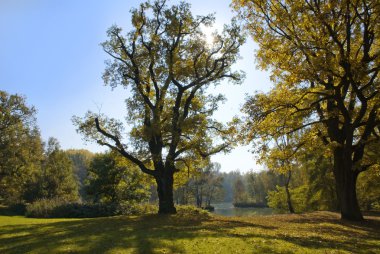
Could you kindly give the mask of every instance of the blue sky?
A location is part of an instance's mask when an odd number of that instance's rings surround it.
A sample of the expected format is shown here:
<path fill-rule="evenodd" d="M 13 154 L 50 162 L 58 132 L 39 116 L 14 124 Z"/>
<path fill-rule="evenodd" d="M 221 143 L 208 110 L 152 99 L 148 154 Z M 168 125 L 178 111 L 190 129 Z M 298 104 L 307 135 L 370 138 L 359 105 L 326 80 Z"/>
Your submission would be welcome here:
<path fill-rule="evenodd" d="M 104 61 L 109 58 L 98 44 L 106 40 L 106 30 L 114 23 L 128 31 L 130 27 L 130 9 L 139 5 L 143 1 L 110 0 L 106 1 L 48 0 L 0 0 L 0 90 L 26 95 L 29 105 L 34 105 L 38 110 L 37 119 L 44 140 L 51 136 L 58 138 L 63 148 L 84 148 L 95 152 L 105 150 L 96 144 L 85 144 L 76 132 L 71 120 L 72 115 L 83 116 L 87 110 L 98 111 L 123 120 L 125 113 L 124 99 L 129 95 L 125 89 L 112 90 L 104 86 L 101 76 L 105 66 Z M 254 56 L 255 44 L 250 39 L 241 49 L 242 58 L 234 68 L 244 70 L 247 75 L 245 82 L 239 86 L 223 83 L 214 90 L 226 95 L 228 100 L 214 116 L 221 121 L 228 121 L 238 113 L 246 94 L 252 94 L 256 90 L 268 90 L 270 86 L 269 74 L 256 69 Z M 239 147 L 229 154 L 216 155 L 211 159 L 222 164 L 222 171 L 229 171 L 238 169 L 242 171 L 257 170 L 263 167 L 255 165 L 254 156 L 248 151 L 249 147 Z M 191 1 L 193 14 L 198 15 L 216 13 L 216 28 L 221 27 L 234 16 L 229 6 L 230 1 L 223 0 Z M 168 3 L 177 3 L 173 0 Z"/>

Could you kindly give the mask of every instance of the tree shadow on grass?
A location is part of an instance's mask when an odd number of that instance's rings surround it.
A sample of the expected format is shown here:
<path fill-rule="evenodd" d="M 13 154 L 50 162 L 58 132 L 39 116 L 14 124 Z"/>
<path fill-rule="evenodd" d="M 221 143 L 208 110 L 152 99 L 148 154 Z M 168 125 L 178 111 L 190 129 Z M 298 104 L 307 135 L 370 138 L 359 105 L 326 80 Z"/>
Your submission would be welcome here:
<path fill-rule="evenodd" d="M 154 242 L 147 239 L 154 233 L 156 227 L 163 227 L 161 221 L 156 221 L 157 224 L 152 221 L 141 218 L 114 217 L 112 218 L 105 218 L 87 219 L 70 221 L 24 225 L 18 225 L 6 226 L 1 228 L 0 247 L 0 253 L 23 253 L 32 250 L 38 253 L 80 252 L 89 253 L 104 253 L 108 250 L 118 248 L 133 251 L 142 249 L 146 253 L 150 253 L 155 247 Z M 71 246 L 74 249 L 70 250 Z"/>
<path fill-rule="evenodd" d="M 371 217 L 365 217 L 364 221 L 355 222 L 343 220 L 341 220 L 339 214 L 332 212 L 314 212 L 310 214 L 301 214 L 295 215 L 286 219 L 286 222 L 303 225 L 304 229 L 309 225 L 309 230 L 319 235 L 320 236 L 292 237 L 285 234 L 283 235 L 284 239 L 297 245 L 307 247 L 318 246 L 318 248 L 329 248 L 343 250 L 356 253 L 379 253 L 374 250 L 380 247 L 380 217 L 377 217 L 377 214 L 371 214 Z M 336 240 L 326 240 L 326 236 L 330 238 L 338 239 Z M 373 243 L 378 243 L 375 247 Z"/>
<path fill-rule="evenodd" d="M 241 251 L 241 253 L 292 253 L 292 250 L 278 249 L 273 245 L 274 241 L 272 231 L 282 229 L 268 224 L 251 222 L 247 220 L 229 219 L 218 217 L 213 217 L 208 219 L 184 218 L 178 215 L 172 216 L 149 215 L 137 217 L 119 217 L 72 220 L 60 222 L 52 222 L 48 220 L 41 220 L 41 223 L 22 225 L 11 225 L 0 227 L 0 253 L 25 253 L 31 251 L 38 253 L 107 253 L 108 251 L 134 253 L 155 253 L 159 252 L 174 253 L 185 253 L 189 248 L 197 252 L 197 246 L 188 246 L 192 242 L 199 242 L 206 239 L 226 241 L 244 241 L 251 249 L 247 251 Z M 322 236 L 291 236 L 278 232 L 276 236 L 276 241 L 290 243 L 313 250 L 327 248 L 354 251 L 350 238 L 344 241 L 337 242 L 327 239 Z M 357 253 L 373 249 L 373 246 L 364 242 L 356 241 Z M 256 244 L 252 239 L 267 240 L 268 244 Z M 210 246 L 210 251 L 214 249 L 218 246 Z M 333 234 L 348 232 L 328 232 Z M 376 235 L 373 239 L 379 239 Z M 334 228 L 330 230 L 340 230 Z"/>
<path fill-rule="evenodd" d="M 370 235 L 374 235 L 380 237 L 380 213 L 373 212 L 365 216 L 365 220 L 361 221 L 353 221 L 341 220 L 338 213 L 330 212 L 322 211 L 324 212 L 316 212 L 310 213 L 313 215 L 307 214 L 303 214 L 295 215 L 294 218 L 287 219 L 288 222 L 302 224 L 306 224 L 323 225 L 323 230 L 327 233 L 345 233 L 349 232 L 355 236 L 359 237 L 363 235 L 358 231 L 364 231 Z M 325 224 L 331 224 L 330 226 Z"/>
<path fill-rule="evenodd" d="M 24 225 L 11 225 L 0 227 L 0 250 L 1 253 L 24 253 L 32 250 L 37 253 L 60 253 L 64 252 L 87 253 L 105 253 L 110 250 L 117 250 L 134 253 L 153 253 L 160 250 L 171 253 L 186 253 L 180 244 L 175 241 L 188 240 L 196 238 L 216 237 L 230 237 L 227 233 L 229 229 L 237 227 L 259 227 L 269 230 L 273 227 L 262 226 L 251 223 L 235 221 L 217 221 L 194 219 L 184 219 L 178 216 L 171 216 L 149 215 L 151 216 L 131 217 L 120 217 L 72 220 L 60 222 L 49 222 L 49 220 L 41 220 L 41 223 Z"/>

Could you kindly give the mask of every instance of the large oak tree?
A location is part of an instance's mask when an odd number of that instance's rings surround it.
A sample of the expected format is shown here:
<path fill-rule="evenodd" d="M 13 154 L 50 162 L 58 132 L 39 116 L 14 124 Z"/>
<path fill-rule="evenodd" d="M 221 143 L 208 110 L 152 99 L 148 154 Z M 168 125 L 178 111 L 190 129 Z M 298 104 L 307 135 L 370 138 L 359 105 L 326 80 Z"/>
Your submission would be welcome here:
<path fill-rule="evenodd" d="M 370 144 L 380 137 L 379 120 L 380 97 L 379 92 L 380 50 L 380 3 L 376 0 L 371 1 L 353 0 L 325 1 L 303 0 L 295 1 L 265 0 L 235 0 L 234 5 L 246 22 L 248 30 L 260 47 L 256 54 L 261 67 L 272 71 L 272 79 L 275 83 L 274 89 L 267 94 L 261 94 L 251 97 L 248 102 L 251 106 L 251 121 L 256 123 L 265 121 L 272 126 L 272 137 L 278 137 L 302 129 L 321 138 L 333 157 L 333 169 L 342 218 L 352 220 L 361 220 L 362 216 L 358 204 L 356 193 L 356 181 L 359 174 L 375 164 L 367 155 Z M 260 113 L 253 113 L 257 108 Z M 271 123 L 267 119 L 274 119 Z M 299 118 L 303 121 L 294 120 Z"/>
<path fill-rule="evenodd" d="M 189 4 L 184 2 L 169 7 L 164 0 L 146 2 L 131 11 L 133 29 L 127 33 L 123 33 L 121 27 L 113 26 L 108 31 L 109 40 L 102 44 L 104 49 L 111 57 L 103 76 L 105 83 L 112 87 L 122 86 L 129 89 L 131 96 L 126 99 L 128 114 L 127 119 L 131 129 L 128 136 L 123 135 L 123 125 L 120 121 L 90 112 L 83 118 L 73 118 L 80 132 L 87 138 L 118 152 L 138 166 L 142 171 L 156 179 L 160 213 L 176 213 L 173 201 L 173 185 L 174 173 L 189 167 L 198 167 L 193 163 L 200 163 L 212 154 L 228 149 L 230 128 L 214 120 L 212 116 L 223 96 L 207 94 L 207 88 L 212 84 L 216 85 L 223 80 L 229 80 L 236 83 L 240 82 L 242 74 L 231 69 L 238 57 L 238 50 L 244 39 L 237 25 L 226 26 L 221 34 L 215 34 L 213 43 L 207 43 L 206 37 L 202 31 L 202 27 L 212 25 L 214 21 L 213 15 L 194 17 L 191 13 Z"/>

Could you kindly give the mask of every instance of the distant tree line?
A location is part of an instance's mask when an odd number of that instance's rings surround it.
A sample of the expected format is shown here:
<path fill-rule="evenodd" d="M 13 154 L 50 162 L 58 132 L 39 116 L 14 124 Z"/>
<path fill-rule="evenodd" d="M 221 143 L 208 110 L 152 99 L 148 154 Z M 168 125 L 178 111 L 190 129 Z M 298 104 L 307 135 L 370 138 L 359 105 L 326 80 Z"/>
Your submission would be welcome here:
<path fill-rule="evenodd" d="M 205 167 L 200 169 L 187 180 L 184 184 L 177 188 L 174 192 L 174 198 L 177 204 L 187 205 L 188 204 L 195 204 L 196 206 L 201 208 L 212 209 L 211 203 L 220 202 L 223 198 L 224 194 L 223 183 L 223 177 L 220 171 L 220 164 L 216 163 L 212 163 Z"/>
<path fill-rule="evenodd" d="M 53 204 L 82 203 L 121 204 L 123 202 L 138 203 L 149 199 L 149 184 L 145 184 L 141 172 L 132 164 L 124 158 L 113 152 L 94 154 L 86 150 L 62 150 L 57 139 L 51 137 L 46 143 L 42 141 L 35 119 L 36 109 L 27 105 L 24 97 L 17 95 L 11 95 L 4 91 L 0 91 L 0 127 L 1 131 L 0 144 L 0 204 L 8 205 L 37 203 L 43 200 L 54 200 Z"/>
<path fill-rule="evenodd" d="M 41 200 L 54 200 L 54 204 L 80 203 L 99 204 L 109 206 L 117 204 L 125 210 L 131 211 L 135 205 L 144 202 L 155 202 L 157 198 L 153 182 L 148 178 L 130 161 L 113 151 L 95 154 L 85 150 L 61 150 L 58 140 L 51 138 L 45 144 L 41 138 L 35 120 L 35 109 L 27 105 L 24 97 L 0 91 L 1 107 L 1 134 L 0 154 L 1 158 L 0 173 L 0 202 L 7 205 L 18 204 L 32 204 Z M 316 210 L 330 210 L 335 211 L 339 209 L 334 182 L 331 159 L 324 155 L 324 147 L 316 145 L 312 150 L 304 149 L 290 171 L 279 171 L 273 164 L 267 163 L 267 169 L 259 172 L 250 172 L 242 174 L 238 171 L 221 172 L 219 163 L 211 163 L 192 172 L 186 172 L 178 175 L 177 184 L 174 189 L 174 199 L 176 204 L 189 205 L 210 209 L 213 203 L 228 202 L 243 206 L 269 206 L 281 212 L 300 212 Z M 361 210 L 380 209 L 380 173 L 374 170 L 364 173 L 358 180 L 357 189 Z M 380 155 L 380 148 L 374 147 L 372 152 Z M 269 153 L 265 158 L 271 157 Z"/>

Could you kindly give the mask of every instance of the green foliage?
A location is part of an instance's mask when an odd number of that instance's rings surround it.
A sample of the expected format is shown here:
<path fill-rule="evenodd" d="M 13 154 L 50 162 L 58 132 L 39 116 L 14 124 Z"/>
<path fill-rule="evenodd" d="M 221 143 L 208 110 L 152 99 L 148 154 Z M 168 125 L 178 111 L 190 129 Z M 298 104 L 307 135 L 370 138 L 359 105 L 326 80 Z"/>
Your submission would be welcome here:
<path fill-rule="evenodd" d="M 43 156 L 42 143 L 38 129 L 35 120 L 35 109 L 26 105 L 25 97 L 17 95 L 12 95 L 0 90 L 0 203 L 5 203 L 10 204 L 23 202 L 25 188 L 35 179 L 37 173 L 40 169 L 40 163 Z"/>
<path fill-rule="evenodd" d="M 118 202 L 117 207 L 116 214 L 127 215 L 143 215 L 156 214 L 158 211 L 158 206 L 147 203 L 141 203 L 134 201 L 124 201 L 119 203 Z"/>
<path fill-rule="evenodd" d="M 21 203 L 17 203 L 19 204 L 13 204 L 6 206 L 4 206 L 0 205 L 0 215 L 13 216 L 24 216 L 26 211 L 26 205 Z"/>
<path fill-rule="evenodd" d="M 233 186 L 236 181 L 242 177 L 241 173 L 238 171 L 231 171 L 227 173 L 225 172 L 221 173 L 221 175 L 223 179 L 223 183 L 222 183 L 224 191 L 224 197 L 223 201 L 226 202 L 233 202 L 234 188 L 234 186 Z"/>
<path fill-rule="evenodd" d="M 65 151 L 68 156 L 72 162 L 73 166 L 73 170 L 78 180 L 79 186 L 79 192 L 82 200 L 86 200 L 86 198 L 85 181 L 88 175 L 88 169 L 91 161 L 94 156 L 95 155 L 91 152 L 87 150 L 81 149 L 70 149 Z"/>
<path fill-rule="evenodd" d="M 98 154 L 93 157 L 88 169 L 88 176 L 86 189 L 88 194 L 93 200 L 94 202 L 115 203 L 122 203 L 123 201 L 134 202 L 141 202 L 146 201 L 149 197 L 149 188 L 151 183 L 135 165 L 114 151 L 102 154 Z"/>
<path fill-rule="evenodd" d="M 358 179 L 357 188 L 358 197 L 360 206 L 364 210 L 380 210 L 380 168 L 374 168 L 360 175 Z"/>
<path fill-rule="evenodd" d="M 217 163 L 212 163 L 203 168 L 199 168 L 197 172 L 193 174 L 190 178 L 188 176 L 186 182 L 179 187 L 175 189 L 174 194 L 174 198 L 178 204 L 185 205 L 193 203 L 198 207 L 209 207 L 211 204 L 213 202 L 222 200 L 224 194 L 223 185 L 223 177 L 219 171 L 221 166 Z"/>
<path fill-rule="evenodd" d="M 197 207 L 189 205 L 179 205 L 181 206 L 177 206 L 177 210 L 178 214 L 177 216 L 189 219 L 193 219 L 202 220 L 208 219 L 212 216 L 211 215 L 207 210 L 201 209 Z"/>
<path fill-rule="evenodd" d="M 126 100 L 128 113 L 127 120 L 131 129 L 126 138 L 122 135 L 125 125 L 119 120 L 110 118 L 104 115 L 89 112 L 82 118 L 74 116 L 73 121 L 78 131 L 87 140 L 96 142 L 118 152 L 135 164 L 145 173 L 154 177 L 157 182 L 161 208 L 160 212 L 175 213 L 173 202 L 173 174 L 179 171 L 195 172 L 195 165 L 206 165 L 210 155 L 223 151 L 229 151 L 234 141 L 235 128 L 218 122 L 212 117 L 218 106 L 225 98 L 221 95 L 207 94 L 207 88 L 211 85 L 216 85 L 225 80 L 239 84 L 244 76 L 241 72 L 233 70 L 232 66 L 239 57 L 239 49 L 245 39 L 235 21 L 229 26 L 225 26 L 221 33 L 215 33 L 214 41 L 208 45 L 201 26 L 211 26 L 214 21 L 213 15 L 201 16 L 193 16 L 189 4 L 184 1 L 170 7 L 164 0 L 141 3 L 139 7 L 131 10 L 132 16 L 132 29 L 126 33 L 119 27 L 114 25 L 107 31 L 108 39 L 102 44 L 104 51 L 110 55 L 103 77 L 105 84 L 113 88 L 118 87 L 128 88 L 131 93 Z"/>
<path fill-rule="evenodd" d="M 268 198 L 267 196 L 268 202 L 268 206 L 280 212 L 284 212 L 284 213 L 289 211 L 288 206 L 286 202 L 286 195 L 285 188 L 283 187 L 277 186 L 276 190 L 268 192 Z"/>
<path fill-rule="evenodd" d="M 268 93 L 258 93 L 248 98 L 243 110 L 248 114 L 245 123 L 248 140 L 258 144 L 260 150 L 264 150 L 279 139 L 302 132 L 287 151 L 296 151 L 293 147 L 310 146 L 318 139 L 327 147 L 326 151 L 333 159 L 333 168 L 342 218 L 361 221 L 362 217 L 356 197 L 356 177 L 379 162 L 370 155 L 372 146 L 379 141 L 380 135 L 379 121 L 380 93 L 379 87 L 380 49 L 379 44 L 380 22 L 378 1 L 265 1 L 234 0 L 233 4 L 251 36 L 260 46 L 256 53 L 259 67 L 271 71 L 271 79 L 275 84 Z"/>
<path fill-rule="evenodd" d="M 265 170 L 258 173 L 251 172 L 246 175 L 247 189 L 248 195 L 250 200 L 255 203 L 267 204 L 267 197 L 269 192 L 275 190 L 277 185 L 283 185 L 283 177 L 274 171 L 270 170 Z"/>
<path fill-rule="evenodd" d="M 333 164 L 331 158 L 325 154 L 325 150 L 321 142 L 316 142 L 315 146 L 310 147 L 310 149 L 303 151 L 300 160 L 300 166 L 299 171 L 303 171 L 306 175 L 301 182 L 294 186 L 304 185 L 308 187 L 307 192 L 308 197 L 307 201 L 310 209 L 315 210 L 322 210 L 337 211 L 339 202 L 337 198 L 335 183 L 333 172 Z"/>
<path fill-rule="evenodd" d="M 38 185 L 40 186 L 40 198 L 45 198 L 49 199 L 58 198 L 64 200 L 70 201 L 74 201 L 78 200 L 79 196 L 78 189 L 78 184 L 77 180 L 74 175 L 72 163 L 67 154 L 62 150 L 61 150 L 58 142 L 55 138 L 50 138 L 47 145 L 46 150 L 46 157 L 42 165 L 42 171 L 39 177 Z"/>
<path fill-rule="evenodd" d="M 44 156 L 40 163 L 39 170 L 35 172 L 34 178 L 28 181 L 24 191 L 24 198 L 26 202 L 33 202 L 39 199 L 59 199 L 67 201 L 76 201 L 79 199 L 78 188 L 78 182 L 73 171 L 72 163 L 65 151 L 61 150 L 58 140 L 54 138 L 49 138 L 48 143 L 45 148 Z"/>
<path fill-rule="evenodd" d="M 289 210 L 287 202 L 286 192 L 285 187 L 277 186 L 275 191 L 268 191 L 268 206 L 280 212 L 288 212 Z M 301 186 L 290 190 L 291 198 L 292 205 L 296 213 L 300 213 L 303 212 L 310 211 L 310 207 L 308 205 L 307 186 Z"/>
<path fill-rule="evenodd" d="M 69 202 L 58 198 L 53 199 L 42 199 L 38 200 L 26 206 L 26 216 L 36 218 L 83 218 L 100 217 L 116 215 L 117 213 L 117 204 L 98 204 L 76 203 Z"/>
<path fill-rule="evenodd" d="M 153 205 L 126 201 L 119 203 L 90 203 L 70 202 L 57 198 L 53 199 L 41 199 L 27 205 L 25 214 L 27 217 L 40 218 L 87 218 L 102 217 L 120 215 L 144 215 L 157 213 L 157 207 Z"/>
<path fill-rule="evenodd" d="M 153 147 L 149 148 L 148 143 L 155 139 L 163 143 L 160 147 L 155 149 L 161 151 L 163 147 L 172 147 L 167 160 L 176 159 L 177 169 L 183 168 L 187 161 L 201 160 L 207 154 L 226 149 L 225 145 L 213 147 L 213 137 L 223 137 L 223 133 L 229 129 L 211 118 L 212 114 L 218 107 L 218 102 L 223 101 L 223 96 L 206 94 L 206 88 L 211 84 L 217 84 L 226 79 L 237 83 L 241 82 L 242 74 L 231 69 L 232 64 L 237 60 L 239 48 L 244 39 L 236 24 L 226 27 L 221 34 L 215 34 L 215 39 L 211 46 L 207 44 L 201 26 L 210 26 L 215 21 L 212 15 L 194 17 L 191 13 L 189 4 L 184 2 L 170 7 L 166 5 L 165 1 L 156 1 L 152 3 L 142 3 L 139 8 L 132 10 L 132 21 L 133 29 L 126 34 L 122 34 L 122 28 L 115 26 L 111 27 L 107 33 L 110 39 L 102 44 L 104 49 L 112 58 L 107 64 L 103 77 L 106 84 L 112 87 L 121 86 L 131 86 L 132 96 L 127 99 L 128 121 L 133 127 L 129 135 L 132 146 L 141 150 L 140 155 L 152 154 L 151 160 L 159 159 L 163 155 L 155 153 Z M 121 152 L 124 148 L 122 144 L 116 145 L 115 139 L 122 140 L 123 125 L 120 121 L 89 112 L 83 119 L 74 116 L 74 123 L 78 126 L 78 130 L 87 139 L 112 148 Z M 102 129 L 114 137 L 105 135 L 98 130 L 93 122 L 98 117 Z M 130 154 L 139 159 L 139 154 Z"/>
<path fill-rule="evenodd" d="M 233 194 L 234 192 L 233 202 L 236 203 L 248 202 L 248 196 L 244 182 L 240 179 L 237 179 L 235 183 L 234 182 Z"/>
<path fill-rule="evenodd" d="M 42 198 L 48 198 L 59 197 L 66 200 L 74 200 L 78 199 L 77 186 L 76 180 L 73 175 L 71 162 L 63 151 L 59 147 L 58 141 L 50 138 L 44 154 L 43 146 L 38 129 L 35 122 L 35 109 L 26 105 L 25 98 L 17 95 L 8 95 L 6 92 L 0 91 L 0 129 L 1 133 L 0 142 L 0 202 L 11 204 L 20 204 Z"/>

